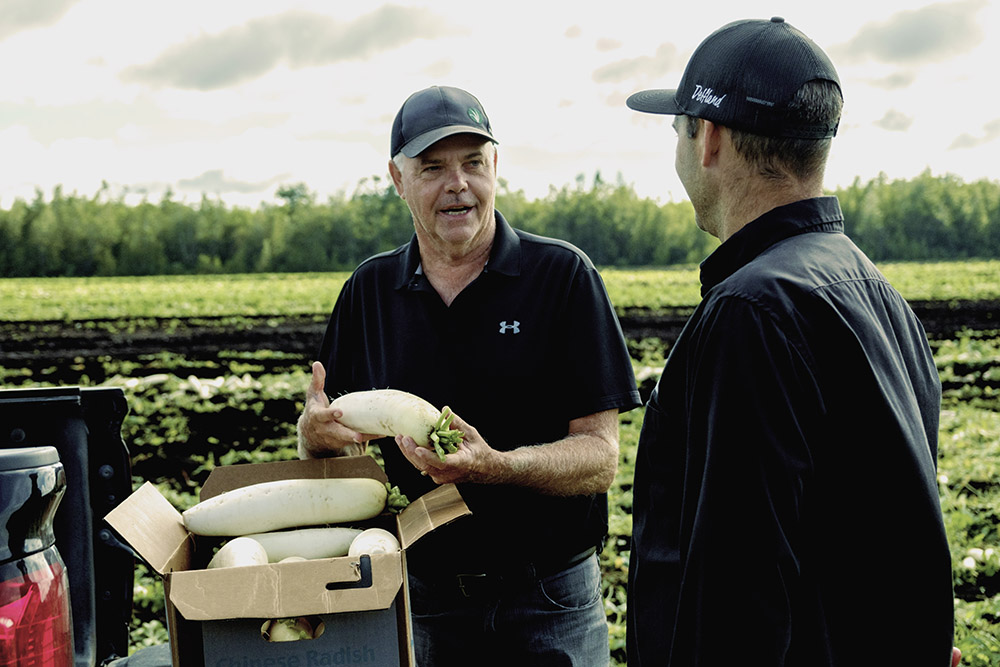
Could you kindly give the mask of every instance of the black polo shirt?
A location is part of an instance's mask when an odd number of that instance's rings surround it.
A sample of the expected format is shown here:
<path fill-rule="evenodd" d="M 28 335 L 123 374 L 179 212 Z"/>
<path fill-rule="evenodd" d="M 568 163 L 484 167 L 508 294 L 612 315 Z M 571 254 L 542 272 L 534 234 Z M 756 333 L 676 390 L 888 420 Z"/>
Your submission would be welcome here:
<path fill-rule="evenodd" d="M 586 255 L 568 243 L 513 230 L 498 211 L 496 238 L 484 272 L 446 306 L 422 273 L 416 237 L 407 245 L 364 261 L 346 282 L 331 315 L 319 357 L 328 370 L 326 389 L 330 395 L 375 388 L 393 388 L 415 393 L 438 407 L 448 406 L 475 427 L 493 449 L 504 450 L 562 439 L 571 419 L 610 409 L 629 410 L 640 404 L 623 334 L 599 274 Z M 516 487 L 466 484 L 459 487 L 474 516 L 433 533 L 408 552 L 412 570 L 420 571 L 422 562 L 439 561 L 442 568 L 468 573 L 489 569 L 495 560 L 503 563 L 568 556 L 598 543 L 608 531 L 606 495 L 559 498 Z M 433 482 L 416 471 L 389 439 L 381 447 L 388 476 L 412 500 L 434 487 Z"/>

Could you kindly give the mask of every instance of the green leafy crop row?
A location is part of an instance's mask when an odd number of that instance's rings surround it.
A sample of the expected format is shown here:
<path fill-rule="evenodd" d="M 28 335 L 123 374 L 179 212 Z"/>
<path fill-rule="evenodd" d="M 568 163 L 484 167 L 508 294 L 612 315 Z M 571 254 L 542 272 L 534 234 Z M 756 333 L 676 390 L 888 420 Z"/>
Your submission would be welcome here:
<path fill-rule="evenodd" d="M 309 379 L 307 358 L 266 350 L 242 352 L 220 350 L 209 355 L 145 354 L 122 359 L 103 357 L 70 359 L 58 368 L 35 370 L 0 360 L 0 386 L 9 387 L 64 383 L 121 386 L 130 408 L 122 434 L 132 456 L 135 485 L 152 480 L 179 510 L 191 505 L 210 469 L 219 465 L 295 458 L 295 424 Z M 951 542 L 956 601 L 956 642 L 964 653 L 963 666 L 1000 667 L 1000 396 L 1000 334 L 996 331 L 970 331 L 931 341 L 945 392 L 940 431 L 939 490 Z M 339 287 L 340 274 L 287 274 L 279 276 L 91 280 L 69 279 L 0 281 L 0 320 L 49 321 L 53 327 L 114 327 L 156 314 L 164 303 L 175 304 L 168 316 L 236 318 L 241 315 L 314 315 L 328 310 Z M 621 458 L 616 480 L 610 492 L 610 532 L 601 560 L 613 656 L 618 665 L 624 663 L 626 588 L 631 532 L 631 486 L 642 408 L 621 416 Z M 944 265 L 922 264 L 889 265 L 882 268 L 909 298 L 1000 300 L 1000 261 Z M 677 307 L 697 302 L 697 269 L 603 272 L 613 301 L 623 310 Z M 135 647 L 164 641 L 162 585 L 141 564 L 136 570 L 132 642 Z M 654 382 L 667 354 L 666 344 L 657 339 L 629 340 L 638 379 L 646 389 Z M 905 557 L 905 549 L 887 524 L 885 544 L 867 545 L 872 553 L 872 582 L 892 579 L 892 558 L 883 558 L 887 553 Z M 885 600 L 872 617 L 876 636 L 878 614 L 907 613 Z M 886 664 L 891 664 L 891 646 L 886 646 Z"/>
<path fill-rule="evenodd" d="M 133 458 L 135 485 L 150 479 L 180 510 L 194 503 L 201 484 L 213 466 L 295 458 L 294 426 L 309 378 L 305 360 L 261 351 L 250 353 L 225 353 L 210 361 L 163 353 L 125 361 L 102 358 L 102 384 L 123 387 L 131 407 L 122 432 Z M 984 396 L 972 403 L 964 399 L 961 383 L 947 393 L 940 428 L 939 489 L 952 545 L 956 604 L 956 641 L 965 654 L 964 665 L 1000 666 L 1000 649 L 996 641 L 1000 610 L 1000 401 L 996 398 L 997 379 L 992 375 L 982 383 Z M 631 529 L 631 488 L 635 451 L 643 412 L 640 408 L 621 416 L 621 456 L 618 474 L 610 493 L 610 532 L 601 560 L 604 577 L 604 596 L 614 659 L 624 664 L 626 591 Z M 132 638 L 135 647 L 164 640 L 162 586 L 142 565 L 136 569 L 135 604 Z M 1000 364 L 1000 338 L 977 338 L 968 335 L 936 343 L 936 358 L 943 377 L 950 377 L 957 363 L 995 370 Z M 905 545 L 894 544 L 891 526 L 886 526 L 886 544 L 869 546 L 872 552 L 872 581 L 892 578 L 892 562 L 879 554 L 898 553 L 905 557 Z M 644 356 L 636 361 L 637 372 L 655 372 L 662 363 L 664 350 L 654 341 L 632 346 Z M 7 383 L 35 384 L 34 379 L 3 369 Z M 888 606 L 879 613 L 906 613 Z"/>
<path fill-rule="evenodd" d="M 130 321 L 162 317 L 183 318 L 323 316 L 327 315 L 348 273 L 237 274 L 231 275 L 104 278 L 13 278 L 0 281 L 0 322 L 73 322 L 84 327 L 111 325 L 117 320 Z M 940 301 L 969 300 L 1000 300 L 1000 260 L 882 264 L 880 268 L 907 299 Z M 601 271 L 613 303 L 622 311 L 637 308 L 652 310 L 691 306 L 700 300 L 697 266 L 686 266 L 658 269 L 605 269 Z"/>

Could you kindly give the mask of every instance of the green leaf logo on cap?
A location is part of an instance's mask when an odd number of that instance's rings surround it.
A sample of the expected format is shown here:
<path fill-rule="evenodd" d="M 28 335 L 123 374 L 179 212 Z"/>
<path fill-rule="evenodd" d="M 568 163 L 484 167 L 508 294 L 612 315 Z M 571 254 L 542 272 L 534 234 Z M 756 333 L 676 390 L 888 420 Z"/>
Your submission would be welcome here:
<path fill-rule="evenodd" d="M 468 115 L 472 121 L 478 125 L 482 124 L 481 118 L 479 112 L 474 108 L 470 107 L 468 110 Z"/>

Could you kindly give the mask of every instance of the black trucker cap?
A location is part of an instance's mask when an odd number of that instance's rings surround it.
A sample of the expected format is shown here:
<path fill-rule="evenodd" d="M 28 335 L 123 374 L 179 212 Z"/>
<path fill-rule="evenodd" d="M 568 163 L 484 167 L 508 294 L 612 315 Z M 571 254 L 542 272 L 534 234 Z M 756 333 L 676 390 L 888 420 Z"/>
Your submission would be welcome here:
<path fill-rule="evenodd" d="M 498 143 L 493 136 L 488 118 L 478 99 L 460 88 L 434 86 L 412 94 L 404 103 L 395 117 L 392 128 L 390 158 L 401 152 L 408 157 L 415 157 L 434 143 L 448 136 L 463 133 L 477 134 L 493 142 Z"/>
<path fill-rule="evenodd" d="M 767 20 L 750 19 L 732 22 L 713 32 L 696 49 L 687 65 L 677 89 L 640 91 L 630 96 L 626 103 L 631 109 L 648 113 L 695 116 L 726 126 L 760 135 L 810 139 L 825 139 L 836 135 L 837 123 L 814 125 L 791 119 L 787 114 L 788 104 L 803 85 L 814 80 L 828 80 L 840 86 L 839 78 L 832 63 L 820 47 L 801 32 L 778 16 Z"/>

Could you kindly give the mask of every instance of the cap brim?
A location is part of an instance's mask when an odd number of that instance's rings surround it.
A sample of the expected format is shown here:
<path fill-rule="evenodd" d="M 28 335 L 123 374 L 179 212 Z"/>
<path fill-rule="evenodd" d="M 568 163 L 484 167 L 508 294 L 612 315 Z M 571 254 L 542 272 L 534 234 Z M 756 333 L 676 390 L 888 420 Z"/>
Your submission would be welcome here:
<path fill-rule="evenodd" d="M 627 106 L 634 110 L 647 113 L 679 115 L 685 113 L 678 105 L 676 101 L 676 89 L 652 89 L 638 92 L 630 96 L 626 101 Z"/>
<path fill-rule="evenodd" d="M 419 135 L 403 146 L 398 152 L 410 158 L 415 157 L 435 143 L 447 137 L 458 134 L 472 134 L 480 136 L 494 143 L 499 143 L 491 134 L 476 126 L 453 125 L 432 130 Z"/>

